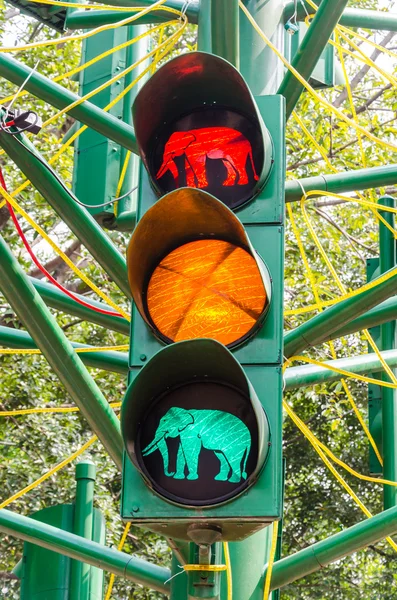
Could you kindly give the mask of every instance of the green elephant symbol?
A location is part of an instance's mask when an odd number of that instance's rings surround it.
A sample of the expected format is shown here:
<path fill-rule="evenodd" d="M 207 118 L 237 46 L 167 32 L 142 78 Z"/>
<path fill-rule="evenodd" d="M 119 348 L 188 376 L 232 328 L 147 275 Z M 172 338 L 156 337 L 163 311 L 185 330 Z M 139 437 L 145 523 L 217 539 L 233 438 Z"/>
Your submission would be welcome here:
<path fill-rule="evenodd" d="M 215 480 L 236 483 L 247 478 L 246 467 L 251 445 L 251 437 L 249 429 L 240 419 L 233 414 L 217 410 L 184 409 L 177 407 L 171 407 L 160 421 L 153 440 L 141 453 L 144 457 L 159 449 L 163 459 L 165 475 L 177 479 L 185 479 L 185 472 L 186 466 L 188 471 L 187 480 L 198 480 L 198 466 L 200 453 L 202 448 L 213 450 L 220 463 L 220 470 Z M 166 441 L 168 437 L 174 438 L 180 435 L 176 464 L 176 472 L 169 472 L 169 455 Z"/>

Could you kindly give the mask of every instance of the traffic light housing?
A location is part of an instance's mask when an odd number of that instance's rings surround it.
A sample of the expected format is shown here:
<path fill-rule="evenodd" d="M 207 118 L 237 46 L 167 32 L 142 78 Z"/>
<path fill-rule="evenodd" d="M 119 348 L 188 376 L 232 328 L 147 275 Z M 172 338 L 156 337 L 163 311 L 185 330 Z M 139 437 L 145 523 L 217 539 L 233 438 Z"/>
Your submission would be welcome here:
<path fill-rule="evenodd" d="M 124 400 L 121 419 L 125 448 L 121 513 L 123 518 L 168 536 L 187 540 L 192 524 L 217 527 L 225 541 L 243 539 L 281 516 L 282 498 L 281 430 L 283 295 L 285 139 L 285 100 L 278 95 L 253 99 L 241 75 L 225 60 L 199 52 L 178 57 L 162 67 L 139 92 L 133 108 L 136 134 L 143 161 L 137 207 L 137 224 L 128 249 L 129 280 L 134 303 L 132 313 L 129 386 Z M 189 479 L 189 464 L 181 453 L 181 436 L 166 435 L 158 443 L 163 424 L 180 419 L 180 409 L 197 412 L 186 419 L 194 419 L 199 411 L 218 411 L 239 417 L 242 405 L 252 417 L 239 419 L 260 442 L 252 455 L 243 481 L 244 456 L 240 459 L 240 481 L 230 481 L 234 472 L 223 452 L 217 455 L 202 442 L 195 479 Z M 169 168 L 167 174 L 171 189 L 167 189 L 161 171 L 166 145 L 172 135 L 197 129 L 197 114 L 203 129 L 229 126 L 230 112 L 250 121 L 252 129 L 243 133 L 253 148 L 252 159 L 259 179 L 255 179 L 248 153 L 245 166 L 250 184 L 239 185 L 239 174 L 226 186 L 230 173 L 223 154 L 218 152 L 219 136 L 213 135 L 215 150 L 206 149 L 204 163 L 208 186 L 200 187 L 198 177 L 189 188 L 186 179 L 197 172 L 194 156 L 173 158 L 178 171 L 176 180 Z M 250 389 L 249 394 L 234 384 L 237 373 Z M 225 320 L 239 311 L 246 321 L 240 328 L 234 319 Z M 218 369 L 218 360 L 202 358 L 207 353 L 228 365 L 228 370 Z M 254 129 L 261 136 L 262 146 L 251 136 Z M 218 395 L 210 385 L 220 386 Z M 227 481 L 222 481 L 228 465 Z M 167 451 L 168 464 L 162 459 Z"/>
<path fill-rule="evenodd" d="M 178 505 L 198 508 L 222 503 L 241 494 L 256 481 L 268 455 L 270 440 L 269 424 L 264 410 L 242 368 L 230 352 L 220 343 L 208 338 L 176 343 L 161 350 L 139 373 L 129 386 L 123 404 L 121 420 L 123 438 L 127 454 L 150 488 L 160 496 Z"/>
<path fill-rule="evenodd" d="M 138 94 L 133 107 L 134 128 L 142 159 L 149 174 L 154 191 L 160 196 L 180 187 L 188 186 L 202 189 L 214 195 L 232 209 L 237 209 L 253 198 L 264 185 L 269 176 L 273 160 L 272 140 L 246 83 L 237 70 L 222 58 L 202 52 L 192 52 L 173 59 L 156 72 Z"/>
<path fill-rule="evenodd" d="M 133 299 L 141 316 L 159 339 L 167 343 L 202 337 L 213 338 L 229 347 L 235 347 L 251 337 L 261 325 L 271 304 L 272 289 L 269 271 L 263 261 L 253 248 L 244 228 L 233 212 L 209 194 L 193 188 L 181 188 L 167 195 L 153 205 L 140 220 L 132 236 L 127 253 L 128 276 Z"/>

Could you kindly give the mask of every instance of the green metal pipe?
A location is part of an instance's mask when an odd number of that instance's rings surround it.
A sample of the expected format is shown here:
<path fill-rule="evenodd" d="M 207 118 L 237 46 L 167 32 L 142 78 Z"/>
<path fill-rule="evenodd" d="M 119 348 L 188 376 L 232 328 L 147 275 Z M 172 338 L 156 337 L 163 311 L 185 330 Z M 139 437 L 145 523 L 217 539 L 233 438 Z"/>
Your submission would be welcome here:
<path fill-rule="evenodd" d="M 78 204 L 73 199 L 57 179 L 45 166 L 46 162 L 33 145 L 24 135 L 18 136 L 19 141 L 11 135 L 0 132 L 0 144 L 9 156 L 38 190 L 75 234 L 82 243 L 126 295 L 130 298 L 130 290 L 128 282 L 127 268 L 125 259 L 115 246 L 108 236 L 86 209 Z M 36 160 L 32 154 L 39 156 Z M 29 150 L 24 150 L 25 145 Z"/>
<path fill-rule="evenodd" d="M 397 508 L 391 508 L 327 538 L 275 563 L 272 570 L 271 589 L 274 590 L 284 586 L 311 573 L 318 571 L 329 564 L 360 550 L 383 539 L 397 531 Z"/>
<path fill-rule="evenodd" d="M 240 44 L 239 39 L 239 0 L 215 0 L 211 6 L 211 25 L 212 47 L 212 53 L 222 57 L 239 69 Z"/>
<path fill-rule="evenodd" d="M 103 25 L 116 23 L 125 19 L 132 17 L 138 13 L 125 11 L 125 12 L 109 10 L 88 11 L 80 10 L 76 10 L 72 12 L 68 9 L 65 21 L 65 29 L 75 30 L 78 29 L 92 29 Z M 157 11 L 152 13 L 147 14 L 133 22 L 133 26 L 163 23 L 174 21 L 178 18 L 177 15 L 170 13 Z M 189 22 L 197 23 L 197 12 L 193 9 L 187 10 Z M 139 1 L 139 6 L 144 7 L 144 3 Z M 189 13 L 194 14 L 194 18 L 189 17 Z M 170 2 L 165 5 L 168 6 Z"/>
<path fill-rule="evenodd" d="M 287 368 L 284 377 L 285 389 L 288 390 L 296 389 L 334 381 L 340 381 L 341 375 L 324 367 L 309 364 L 300 366 Z M 379 359 L 375 353 L 371 353 L 355 357 L 326 361 L 326 365 L 356 374 L 371 374 L 377 372 L 383 371 L 383 366 Z M 397 367 L 397 349 L 381 352 L 382 357 L 390 367 Z"/>
<path fill-rule="evenodd" d="M 85 101 L 67 113 L 77 120 L 138 155 L 138 150 L 134 130 L 120 120 L 108 114 L 90 102 Z M 26 84 L 25 89 L 35 96 L 59 109 L 63 109 L 80 98 L 77 95 L 35 71 Z M 3 52 L 0 56 L 0 75 L 16 85 L 20 86 L 32 72 L 31 69 Z"/>
<path fill-rule="evenodd" d="M 3 508 L 0 512 L 0 531 L 64 555 L 76 560 L 84 561 L 91 565 L 110 572 L 165 594 L 169 594 L 169 584 L 164 582 L 170 577 L 170 569 L 163 568 L 127 554 L 102 545 L 25 516 L 19 515 Z"/>
<path fill-rule="evenodd" d="M 354 318 L 363 314 L 389 297 L 396 294 L 397 284 L 397 273 L 387 280 L 377 286 L 352 297 L 342 301 L 318 314 L 293 330 L 288 332 L 284 337 L 284 354 L 287 358 L 297 354 L 310 347 L 324 342 L 330 339 L 333 332 L 341 329 L 341 327 L 350 322 Z"/>
<path fill-rule="evenodd" d="M 240 70 L 254 96 L 268 95 L 275 94 L 284 76 L 284 67 L 282 63 L 254 29 L 245 15 L 241 13 L 240 20 Z M 242 0 L 246 7 L 258 25 L 280 52 L 284 53 L 284 40 L 285 32 L 283 24 L 283 0 Z"/>
<path fill-rule="evenodd" d="M 347 335 L 385 323 L 389 321 L 397 319 L 397 297 L 392 297 L 359 317 L 350 322 L 340 329 L 332 333 L 331 339 L 339 338 Z"/>
<path fill-rule="evenodd" d="M 115 317 L 99 313 L 76 302 L 53 285 L 41 280 L 29 276 L 29 278 L 32 284 L 46 303 L 48 305 L 63 312 L 80 318 L 86 321 L 95 323 L 110 330 L 119 332 L 127 336 L 129 335 L 130 325 L 126 319 L 121 317 Z M 96 308 L 109 311 L 112 310 L 106 303 L 96 301 L 79 294 L 74 294 L 80 299 Z"/>
<path fill-rule="evenodd" d="M 200 0 L 200 5 L 198 21 L 197 48 L 200 51 L 211 53 L 212 51 L 212 32 L 211 9 L 212 0 Z"/>
<path fill-rule="evenodd" d="M 285 196 L 286 202 L 290 202 L 299 201 L 303 196 L 302 187 L 307 192 L 317 190 L 327 192 L 340 193 L 386 186 L 395 184 L 397 180 L 397 164 L 392 164 L 387 166 L 362 169 L 330 175 L 324 175 L 295 180 L 287 181 L 285 185 Z M 317 194 L 311 197 L 321 196 L 321 194 Z"/>
<path fill-rule="evenodd" d="M 373 30 L 397 31 L 397 14 L 389 11 L 379 11 L 363 9 L 350 8 L 346 8 L 343 12 L 338 24 L 348 27 L 356 27 Z M 285 7 L 284 16 L 285 22 L 294 14 L 294 2 L 288 2 Z M 302 5 L 298 2 L 297 21 L 303 21 L 307 17 L 306 13 Z M 306 3 L 307 10 L 310 14 L 313 9 Z"/>
<path fill-rule="evenodd" d="M 120 424 L 115 414 L 108 404 L 95 382 L 74 350 L 64 333 L 23 271 L 1 236 L 0 237 L 0 289 L 25 326 L 68 392 L 87 420 L 90 426 L 103 444 L 118 467 L 121 469 L 122 463 L 123 444 L 120 433 Z"/>
<path fill-rule="evenodd" d="M 312 22 L 309 27 L 292 62 L 292 66 L 308 81 L 341 16 L 346 6 L 348 0 L 323 0 L 314 17 Z M 301 84 L 291 71 L 287 71 L 277 93 L 284 95 L 286 99 L 286 114 L 288 119 L 294 109 L 304 89 L 303 85 Z"/>
<path fill-rule="evenodd" d="M 90 461 L 85 461 L 77 464 L 75 476 L 76 480 L 76 494 L 74 506 L 74 514 L 73 533 L 86 539 L 92 540 L 93 526 L 93 518 L 94 486 L 96 478 L 96 469 L 94 464 Z M 70 600 L 90 600 L 90 576 L 92 567 L 88 564 L 80 561 L 73 561 L 71 566 L 70 593 Z"/>
<path fill-rule="evenodd" d="M 382 388 L 382 422 L 383 444 L 383 473 L 385 478 L 397 482 L 397 391 L 390 388 Z M 379 224 L 380 275 L 382 274 L 395 266 L 396 262 L 396 242 L 394 237 L 390 230 L 381 222 Z M 381 348 L 383 351 L 388 350 L 392 350 L 396 348 L 396 324 L 394 320 L 381 325 Z M 384 508 L 387 509 L 397 505 L 397 489 L 390 486 L 384 486 Z M 379 204 L 394 208 L 395 204 L 393 197 L 380 197 Z M 394 214 L 386 211 L 381 211 L 382 215 L 392 228 L 394 228 Z M 389 376 L 383 372 L 381 378 L 385 381 L 389 381 Z"/>
<path fill-rule="evenodd" d="M 128 373 L 128 353 L 124 353 L 113 351 L 97 352 L 94 347 L 84 344 L 73 342 L 71 344 L 74 349 L 79 348 L 92 348 L 92 352 L 79 353 L 79 357 L 84 364 L 90 367 L 119 373 L 125 375 Z M 18 349 L 36 349 L 38 347 L 32 338 L 27 332 L 17 329 L 0 326 L 0 346 Z"/>
<path fill-rule="evenodd" d="M 164 6 L 181 11 L 183 8 L 186 12 L 189 22 L 197 24 L 199 9 L 199 0 L 191 0 L 188 4 L 183 0 L 167 0 L 164 5 Z M 109 0 L 108 5 L 131 7 L 145 8 L 154 4 L 156 0 Z M 163 15 L 164 22 L 170 18 L 170 13 L 157 11 L 153 12 L 153 17 L 156 15 Z M 171 16 L 173 19 L 177 18 L 176 14 Z M 122 13 L 124 18 L 126 18 L 126 13 Z"/>
<path fill-rule="evenodd" d="M 268 526 L 241 542 L 235 542 L 229 543 L 230 558 L 232 577 L 233 600 L 262 600 L 264 583 L 263 574 L 263 565 L 267 562 L 270 553 L 272 537 L 272 526 Z M 227 588 L 225 578 L 222 587 L 221 600 L 227 600 Z"/>

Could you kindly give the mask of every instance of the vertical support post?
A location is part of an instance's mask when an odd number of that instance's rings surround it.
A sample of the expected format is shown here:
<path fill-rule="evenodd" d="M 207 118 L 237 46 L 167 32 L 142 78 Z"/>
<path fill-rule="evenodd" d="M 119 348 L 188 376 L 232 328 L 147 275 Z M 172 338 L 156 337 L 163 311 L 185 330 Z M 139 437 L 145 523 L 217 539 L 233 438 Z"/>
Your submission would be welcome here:
<path fill-rule="evenodd" d="M 76 479 L 76 493 L 74 513 L 74 518 L 73 533 L 90 540 L 92 539 L 93 527 L 93 513 L 94 485 L 96 478 L 96 466 L 90 461 L 85 461 L 77 464 L 75 477 Z M 90 600 L 90 587 L 91 571 L 93 568 L 89 564 L 78 561 L 73 561 L 71 571 L 70 596 L 70 600 Z"/>
<path fill-rule="evenodd" d="M 393 389 L 384 387 L 382 390 L 382 417 L 383 439 L 383 458 L 384 462 L 383 473 L 385 479 L 397 481 L 397 391 Z M 387 270 L 394 267 L 396 263 L 396 242 L 391 232 L 384 224 L 380 222 L 379 227 L 380 261 L 380 273 L 382 274 Z M 392 321 L 381 325 L 381 342 L 382 350 L 396 349 L 396 322 Z M 397 489 L 391 486 L 384 486 L 384 508 L 387 509 L 397 505 Z M 394 198 L 386 196 L 379 199 L 379 203 L 389 207 L 395 207 Z M 386 211 L 382 215 L 390 225 L 394 228 L 394 214 Z M 385 372 L 381 378 L 389 382 L 389 378 Z"/>
<path fill-rule="evenodd" d="M 188 600 L 188 594 L 187 596 L 188 586 L 188 578 L 186 572 L 182 571 L 179 566 L 179 562 L 174 553 L 172 557 L 171 568 L 171 574 L 172 578 L 170 582 L 170 598 L 176 600 Z"/>
<path fill-rule="evenodd" d="M 119 230 L 133 230 L 135 225 L 137 192 L 135 191 L 124 198 L 117 203 L 116 214 L 116 228 Z M 131 153 L 123 183 L 120 190 L 121 197 L 138 184 L 140 158 Z M 126 66 L 133 64 L 148 52 L 148 36 L 128 47 L 126 53 Z M 131 89 L 126 95 L 123 100 L 123 121 L 132 127 L 132 106 L 135 98 L 142 84 L 142 79 L 138 84 Z M 124 87 L 130 85 L 135 78 L 147 67 L 147 63 L 143 62 L 134 71 L 130 72 L 125 76 Z M 128 41 L 139 35 L 146 31 L 146 26 L 128 26 Z M 120 164 L 122 169 L 126 158 L 127 150 L 121 146 L 121 159 Z"/>
<path fill-rule="evenodd" d="M 198 22 L 198 38 L 197 47 L 199 51 L 211 53 L 212 51 L 212 26 L 211 13 L 212 9 L 211 5 L 213 0 L 201 0 L 200 4 Z"/>
<path fill-rule="evenodd" d="M 212 22 L 211 26 L 212 52 L 222 57 L 227 60 L 239 69 L 239 0 L 216 0 L 212 2 L 211 11 L 211 18 Z"/>
<path fill-rule="evenodd" d="M 263 600 L 263 592 L 264 580 L 263 576 L 264 568 L 269 558 L 272 536 L 273 525 L 270 525 L 250 537 L 242 542 L 237 542 L 229 543 L 229 548 L 232 574 L 233 600 Z M 227 586 L 222 584 L 222 600 L 227 600 Z"/>
<path fill-rule="evenodd" d="M 270 94 L 275 94 L 283 78 L 284 68 L 281 62 L 252 27 L 245 15 L 241 15 L 240 20 L 240 70 L 247 82 L 254 96 Z M 276 47 L 282 52 L 284 51 L 284 36 L 283 15 L 284 5 L 283 0 L 242 0 L 260 27 Z"/>

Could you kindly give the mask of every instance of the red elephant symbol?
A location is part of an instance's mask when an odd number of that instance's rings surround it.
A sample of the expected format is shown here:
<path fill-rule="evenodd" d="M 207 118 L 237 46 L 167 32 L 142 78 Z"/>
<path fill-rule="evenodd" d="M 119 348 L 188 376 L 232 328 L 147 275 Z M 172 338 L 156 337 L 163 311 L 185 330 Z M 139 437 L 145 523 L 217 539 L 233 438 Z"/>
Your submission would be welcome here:
<path fill-rule="evenodd" d="M 156 176 L 158 180 L 169 170 L 178 186 L 178 168 L 173 158 L 184 155 L 185 159 L 186 183 L 188 187 L 204 188 L 208 186 L 206 170 L 206 158 L 213 159 L 220 159 L 227 170 L 227 176 L 222 186 L 245 185 L 249 183 L 246 167 L 247 160 L 249 156 L 255 180 L 259 179 L 254 166 L 251 143 L 245 136 L 235 129 L 224 127 L 210 127 L 199 129 L 195 129 L 184 132 L 174 132 L 165 145 L 162 164 Z"/>

